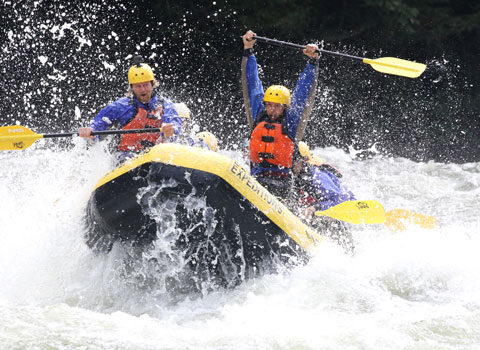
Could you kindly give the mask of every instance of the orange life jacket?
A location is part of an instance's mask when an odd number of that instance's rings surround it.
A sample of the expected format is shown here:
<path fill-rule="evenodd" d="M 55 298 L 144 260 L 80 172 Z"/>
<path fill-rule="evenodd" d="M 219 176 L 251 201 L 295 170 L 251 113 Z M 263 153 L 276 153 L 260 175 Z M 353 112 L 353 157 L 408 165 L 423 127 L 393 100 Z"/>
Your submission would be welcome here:
<path fill-rule="evenodd" d="M 257 164 L 272 165 L 281 166 L 287 168 L 291 168 L 293 163 L 293 156 L 295 147 L 294 143 L 287 135 L 282 132 L 283 128 L 282 124 L 263 121 L 258 123 L 252 132 L 250 139 L 250 162 Z"/>
<path fill-rule="evenodd" d="M 118 148 L 121 151 L 139 152 L 160 142 L 164 142 L 161 138 L 161 132 L 155 133 L 122 134 Z M 121 130 L 125 130 L 151 128 L 161 128 L 162 122 L 163 109 L 160 107 L 149 113 L 147 110 L 139 107 L 136 115 Z"/>

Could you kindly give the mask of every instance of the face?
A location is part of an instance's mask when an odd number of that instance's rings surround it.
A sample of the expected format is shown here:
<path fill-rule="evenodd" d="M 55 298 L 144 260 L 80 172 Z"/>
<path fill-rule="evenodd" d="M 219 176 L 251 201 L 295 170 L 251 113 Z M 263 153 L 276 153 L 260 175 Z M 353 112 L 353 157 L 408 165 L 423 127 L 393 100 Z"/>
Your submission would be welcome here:
<path fill-rule="evenodd" d="M 279 118 L 283 113 L 285 109 L 285 107 L 283 104 L 271 102 L 265 102 L 265 106 L 267 115 L 269 116 L 271 120 L 275 120 Z"/>
<path fill-rule="evenodd" d="M 132 84 L 132 88 L 133 92 L 136 97 L 140 102 L 145 104 L 149 102 L 151 98 L 153 90 L 153 86 L 152 82 L 142 82 L 144 83 L 140 83 Z"/>

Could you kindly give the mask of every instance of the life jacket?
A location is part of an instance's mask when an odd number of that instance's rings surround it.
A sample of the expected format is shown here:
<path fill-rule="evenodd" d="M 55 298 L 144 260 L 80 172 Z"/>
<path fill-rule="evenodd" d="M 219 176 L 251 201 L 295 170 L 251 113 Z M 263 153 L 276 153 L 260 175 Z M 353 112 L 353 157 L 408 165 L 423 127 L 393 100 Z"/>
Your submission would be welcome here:
<path fill-rule="evenodd" d="M 118 148 L 119 151 L 139 152 L 156 144 L 156 143 L 163 142 L 160 131 L 155 133 L 122 134 Z M 162 124 L 163 107 L 156 108 L 153 112 L 148 112 L 145 108 L 138 107 L 138 111 L 130 121 L 126 123 L 122 130 L 140 129 L 149 128 L 161 128 Z"/>
<path fill-rule="evenodd" d="M 259 121 L 254 128 L 250 137 L 250 162 L 266 167 L 271 167 L 280 166 L 286 168 L 291 168 L 293 164 L 293 160 L 295 148 L 295 144 L 289 137 L 287 134 L 286 122 L 270 122 L 266 113 L 262 116 L 259 116 Z"/>
<path fill-rule="evenodd" d="M 299 194 L 300 200 L 300 205 L 303 206 L 310 206 L 314 205 L 317 201 L 310 193 L 302 189 L 301 189 Z"/>

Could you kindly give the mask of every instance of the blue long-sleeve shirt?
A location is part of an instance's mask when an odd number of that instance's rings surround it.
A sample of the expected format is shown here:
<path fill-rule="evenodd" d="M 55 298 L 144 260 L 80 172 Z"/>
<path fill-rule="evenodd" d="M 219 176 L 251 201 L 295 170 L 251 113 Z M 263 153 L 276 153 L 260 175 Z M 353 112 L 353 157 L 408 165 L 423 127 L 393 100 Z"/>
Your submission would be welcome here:
<path fill-rule="evenodd" d="M 307 105 L 308 100 L 313 88 L 316 86 L 316 66 L 307 62 L 307 66 L 301 74 L 296 85 L 292 98 L 291 106 L 286 111 L 286 120 L 288 136 L 295 142 L 297 138 L 297 129 L 302 118 L 309 119 L 309 114 L 303 115 Z M 247 58 L 245 70 L 245 76 L 248 93 L 248 102 L 250 106 L 250 111 L 252 119 L 252 124 L 255 125 L 256 118 L 263 112 L 265 108 L 263 103 L 264 91 L 258 72 L 257 60 L 253 54 Z M 289 169 L 277 167 L 273 167 L 266 168 L 256 164 L 252 164 L 251 169 L 251 173 L 253 176 L 266 171 L 270 172 L 274 171 L 279 172 L 289 172 Z"/>
<path fill-rule="evenodd" d="M 90 125 L 94 131 L 99 131 L 108 129 L 112 127 L 116 127 L 121 128 L 129 122 L 136 112 L 139 107 L 145 109 L 150 112 L 155 110 L 155 109 L 161 101 L 158 95 L 155 94 L 147 104 L 143 104 L 134 96 L 133 98 L 125 97 L 119 99 L 105 107 L 99 112 Z M 174 103 L 167 99 L 163 99 L 163 108 L 162 123 L 171 123 L 174 128 L 174 135 L 178 135 L 181 130 L 182 120 L 176 110 Z"/>
<path fill-rule="evenodd" d="M 312 181 L 307 185 L 309 194 L 315 201 L 314 205 L 316 209 L 322 211 L 348 200 L 355 200 L 355 196 L 346 186 L 342 184 L 336 176 L 327 170 L 323 170 L 316 166 L 313 165 L 309 167 L 309 172 L 305 175 L 310 178 L 305 181 Z"/>

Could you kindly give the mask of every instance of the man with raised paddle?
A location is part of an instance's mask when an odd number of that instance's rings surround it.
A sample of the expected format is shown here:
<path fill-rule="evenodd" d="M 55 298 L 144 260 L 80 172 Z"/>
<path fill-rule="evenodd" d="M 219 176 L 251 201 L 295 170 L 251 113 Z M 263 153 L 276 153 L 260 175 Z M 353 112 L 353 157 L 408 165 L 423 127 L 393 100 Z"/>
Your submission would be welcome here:
<path fill-rule="evenodd" d="M 252 175 L 273 194 L 284 199 L 290 190 L 292 183 L 292 174 L 291 170 L 298 150 L 295 144 L 302 138 L 304 130 L 310 116 L 314 101 L 318 71 L 317 58 L 318 60 L 317 45 L 311 44 L 307 45 L 303 52 L 309 60 L 296 85 L 293 96 L 285 86 L 272 85 L 265 92 L 259 77 L 256 59 L 253 50 L 255 33 L 249 29 L 242 38 L 244 46 L 242 64 L 242 87 L 247 118 L 251 130 L 249 146 L 249 155 Z"/>

